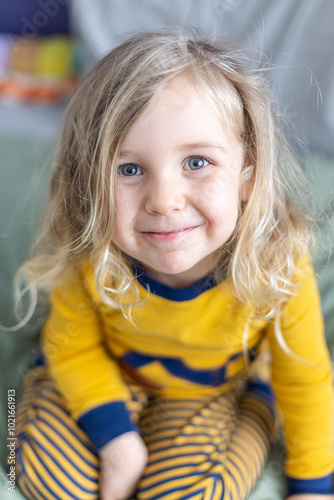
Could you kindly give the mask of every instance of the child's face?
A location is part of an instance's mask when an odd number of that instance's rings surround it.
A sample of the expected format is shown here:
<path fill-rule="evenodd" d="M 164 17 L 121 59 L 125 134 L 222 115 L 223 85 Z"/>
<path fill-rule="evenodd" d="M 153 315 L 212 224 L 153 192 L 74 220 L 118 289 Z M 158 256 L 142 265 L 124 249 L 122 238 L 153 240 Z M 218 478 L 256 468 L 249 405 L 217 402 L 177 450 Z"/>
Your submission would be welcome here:
<path fill-rule="evenodd" d="M 156 96 L 136 121 L 125 138 L 118 164 L 117 197 L 117 215 L 114 241 L 123 252 L 141 262 L 145 270 L 157 280 L 170 286 L 179 287 L 189 286 L 209 273 L 216 261 L 222 247 L 232 233 L 237 223 L 241 172 L 243 164 L 243 145 L 222 122 L 206 99 L 201 96 L 187 77 L 177 77 Z"/>

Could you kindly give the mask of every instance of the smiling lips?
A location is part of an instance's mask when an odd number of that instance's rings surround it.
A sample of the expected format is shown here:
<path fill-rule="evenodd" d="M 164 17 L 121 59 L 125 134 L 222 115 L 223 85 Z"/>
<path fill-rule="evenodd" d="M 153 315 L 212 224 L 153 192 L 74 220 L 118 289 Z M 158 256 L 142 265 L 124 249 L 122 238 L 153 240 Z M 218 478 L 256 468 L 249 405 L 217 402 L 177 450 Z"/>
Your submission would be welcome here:
<path fill-rule="evenodd" d="M 141 231 L 141 235 L 142 234 L 157 241 L 172 241 L 184 235 L 189 233 L 194 230 L 200 226 L 192 226 L 190 227 L 182 228 L 169 231 L 161 231 L 157 232 L 149 231 Z"/>

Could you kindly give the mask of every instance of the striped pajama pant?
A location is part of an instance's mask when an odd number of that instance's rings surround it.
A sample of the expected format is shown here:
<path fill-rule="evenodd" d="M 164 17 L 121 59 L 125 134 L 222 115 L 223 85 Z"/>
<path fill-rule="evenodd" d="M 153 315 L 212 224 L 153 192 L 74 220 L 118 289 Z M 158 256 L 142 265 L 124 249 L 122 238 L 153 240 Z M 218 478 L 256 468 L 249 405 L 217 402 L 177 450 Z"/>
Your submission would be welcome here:
<path fill-rule="evenodd" d="M 263 469 L 275 431 L 275 415 L 272 408 L 272 397 L 265 383 L 248 383 L 244 381 L 237 385 L 235 390 L 215 396 L 201 395 L 193 399 L 165 399 L 148 397 L 143 389 L 133 384 L 129 384 L 133 397 L 129 404 L 129 409 L 149 450 L 149 460 L 143 475 L 138 484 L 135 498 L 139 500 L 226 500 L 241 500 L 247 497 Z M 99 458 L 87 436 L 67 411 L 65 403 L 48 374 L 45 366 L 38 366 L 30 371 L 26 377 L 17 413 L 17 485 L 24 495 L 30 500 L 97 500 L 99 496 Z"/>

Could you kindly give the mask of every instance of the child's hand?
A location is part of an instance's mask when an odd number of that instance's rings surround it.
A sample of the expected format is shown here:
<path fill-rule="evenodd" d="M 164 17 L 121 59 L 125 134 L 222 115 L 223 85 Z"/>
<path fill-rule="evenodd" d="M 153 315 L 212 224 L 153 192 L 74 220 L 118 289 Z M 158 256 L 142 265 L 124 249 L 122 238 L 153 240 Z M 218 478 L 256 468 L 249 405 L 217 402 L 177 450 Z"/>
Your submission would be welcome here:
<path fill-rule="evenodd" d="M 146 446 L 137 432 L 131 431 L 117 437 L 105 445 L 100 451 L 101 467 L 100 494 L 101 500 L 124 500 L 130 497 L 133 493 L 146 465 L 148 454 Z"/>
<path fill-rule="evenodd" d="M 293 495 L 286 498 L 286 500 L 334 500 L 334 493 L 333 495 L 329 494 L 330 495 L 324 494 L 296 494 L 298 495 Z"/>

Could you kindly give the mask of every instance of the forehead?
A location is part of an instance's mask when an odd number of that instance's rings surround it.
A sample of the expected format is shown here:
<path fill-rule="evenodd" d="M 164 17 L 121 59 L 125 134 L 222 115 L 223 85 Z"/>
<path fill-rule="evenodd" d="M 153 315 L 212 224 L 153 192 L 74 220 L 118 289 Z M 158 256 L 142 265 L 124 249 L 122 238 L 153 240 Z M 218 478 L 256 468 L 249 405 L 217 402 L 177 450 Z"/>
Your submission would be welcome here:
<path fill-rule="evenodd" d="M 193 78 L 187 75 L 181 75 L 174 78 L 166 84 L 157 92 L 131 127 L 125 139 L 122 149 L 134 141 L 139 144 L 143 140 L 143 136 L 149 136 L 152 141 L 159 141 L 160 138 L 174 142 L 202 142 L 208 140 L 220 143 L 229 142 L 240 142 L 235 126 L 227 116 L 226 109 L 222 110 L 219 100 L 213 98 L 214 92 L 209 92 Z M 224 92 L 228 94 L 233 90 L 228 89 Z M 226 103 L 226 108 L 230 107 L 230 103 Z"/>

